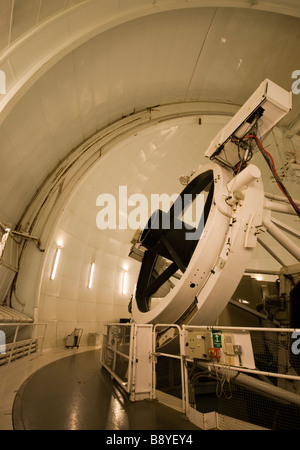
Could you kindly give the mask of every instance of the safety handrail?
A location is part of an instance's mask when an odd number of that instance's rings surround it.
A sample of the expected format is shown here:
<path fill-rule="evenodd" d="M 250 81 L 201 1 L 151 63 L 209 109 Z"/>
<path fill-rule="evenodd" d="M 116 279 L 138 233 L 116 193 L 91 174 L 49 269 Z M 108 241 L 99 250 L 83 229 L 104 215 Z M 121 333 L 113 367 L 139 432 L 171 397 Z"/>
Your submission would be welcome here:
<path fill-rule="evenodd" d="M 4 323 L 0 322 L 0 359 L 1 363 L 0 366 L 10 365 L 11 362 L 22 357 L 29 356 L 34 352 L 43 352 L 43 348 L 45 337 L 46 337 L 47 323 L 28 323 L 20 322 Z M 23 339 L 18 340 L 20 330 L 27 327 L 32 327 L 31 338 Z M 6 343 L 6 337 L 5 328 L 10 328 L 15 326 L 12 341 Z M 42 331 L 38 333 L 37 331 L 39 327 L 43 327 Z"/>

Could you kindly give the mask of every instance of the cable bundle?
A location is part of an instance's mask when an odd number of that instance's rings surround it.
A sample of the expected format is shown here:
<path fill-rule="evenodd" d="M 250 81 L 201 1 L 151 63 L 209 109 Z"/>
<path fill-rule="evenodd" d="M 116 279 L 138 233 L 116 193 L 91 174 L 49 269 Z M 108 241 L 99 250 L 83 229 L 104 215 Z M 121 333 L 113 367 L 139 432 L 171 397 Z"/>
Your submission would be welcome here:
<path fill-rule="evenodd" d="M 254 139 L 259 149 L 267 163 L 280 189 L 288 200 L 295 211 L 300 218 L 300 209 L 296 203 L 295 203 L 282 182 L 276 171 L 276 170 L 273 158 L 270 154 L 263 146 L 260 139 L 254 134 L 245 135 L 243 139 Z"/>

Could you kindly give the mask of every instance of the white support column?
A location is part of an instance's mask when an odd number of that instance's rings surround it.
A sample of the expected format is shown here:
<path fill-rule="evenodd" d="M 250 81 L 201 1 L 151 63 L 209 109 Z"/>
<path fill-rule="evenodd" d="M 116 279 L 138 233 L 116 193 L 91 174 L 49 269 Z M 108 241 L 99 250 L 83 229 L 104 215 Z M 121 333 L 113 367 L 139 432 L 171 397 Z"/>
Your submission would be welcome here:
<path fill-rule="evenodd" d="M 292 206 L 290 204 L 280 203 L 269 201 L 265 199 L 264 205 L 264 209 L 276 212 L 279 212 L 292 215 L 296 215 L 296 213 Z"/>
<path fill-rule="evenodd" d="M 267 232 L 271 235 L 289 252 L 299 261 L 300 261 L 300 248 L 277 227 L 269 218 L 265 217 L 263 220 L 263 224 L 267 230 Z"/>

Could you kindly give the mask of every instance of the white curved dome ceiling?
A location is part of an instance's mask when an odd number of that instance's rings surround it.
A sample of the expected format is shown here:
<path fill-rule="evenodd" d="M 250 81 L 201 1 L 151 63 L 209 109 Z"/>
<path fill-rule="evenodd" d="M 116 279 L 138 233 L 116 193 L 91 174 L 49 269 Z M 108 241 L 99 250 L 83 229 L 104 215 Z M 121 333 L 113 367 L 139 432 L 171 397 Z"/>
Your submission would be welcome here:
<path fill-rule="evenodd" d="M 100 34 L 68 54 L 55 65 L 43 74 L 21 99 L 3 123 L 0 130 L 0 141 L 3 158 L 1 169 L 2 193 L 1 212 L 9 222 L 16 223 L 23 205 L 29 202 L 35 191 L 58 163 L 72 150 L 100 129 L 126 115 L 152 106 L 178 102 L 195 101 L 219 102 L 241 105 L 264 79 L 268 77 L 289 91 L 292 83 L 291 74 L 298 67 L 299 19 L 290 16 L 245 9 L 223 8 L 189 8 L 150 15 L 134 20 Z M 293 110 L 281 124 L 287 127 L 292 125 L 299 113 L 300 103 L 296 94 L 293 98 Z M 16 192 L 21 185 L 22 199 L 15 197 L 14 202 L 5 201 L 8 192 Z M 9 70 L 7 71 L 8 88 L 10 84 Z M 23 61 L 28 56 L 24 52 Z M 11 60 L 9 67 L 14 67 Z"/>

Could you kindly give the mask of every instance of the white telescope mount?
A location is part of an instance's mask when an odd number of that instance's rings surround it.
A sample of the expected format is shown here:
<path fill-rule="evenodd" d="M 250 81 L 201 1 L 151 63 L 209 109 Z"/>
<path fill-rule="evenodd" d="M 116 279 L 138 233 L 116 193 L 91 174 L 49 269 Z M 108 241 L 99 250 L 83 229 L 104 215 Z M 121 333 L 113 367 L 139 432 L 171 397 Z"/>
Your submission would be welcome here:
<path fill-rule="evenodd" d="M 143 254 L 141 268 L 135 292 L 130 305 L 133 322 L 155 324 L 159 323 L 183 325 L 213 325 L 230 300 L 246 270 L 253 251 L 259 242 L 283 267 L 283 261 L 262 239 L 262 233 L 268 233 L 300 264 L 300 248 L 294 241 L 300 237 L 300 231 L 273 217 L 272 213 L 279 212 L 300 218 L 300 200 L 293 200 L 286 190 L 278 176 L 271 155 L 263 148 L 261 140 L 291 108 L 291 95 L 269 80 L 265 80 L 239 111 L 221 131 L 211 143 L 205 154 L 210 159 L 209 163 L 199 167 L 188 181 L 185 187 L 168 212 L 157 211 L 151 216 L 136 245 Z M 265 193 L 260 169 L 249 161 L 255 151 L 260 151 L 268 164 L 276 182 L 285 195 L 274 195 Z M 187 194 L 191 196 L 193 205 L 201 196 L 203 209 L 198 227 L 192 229 L 184 222 L 185 204 L 184 199 Z M 163 227 L 165 217 L 169 219 L 170 227 Z"/>

